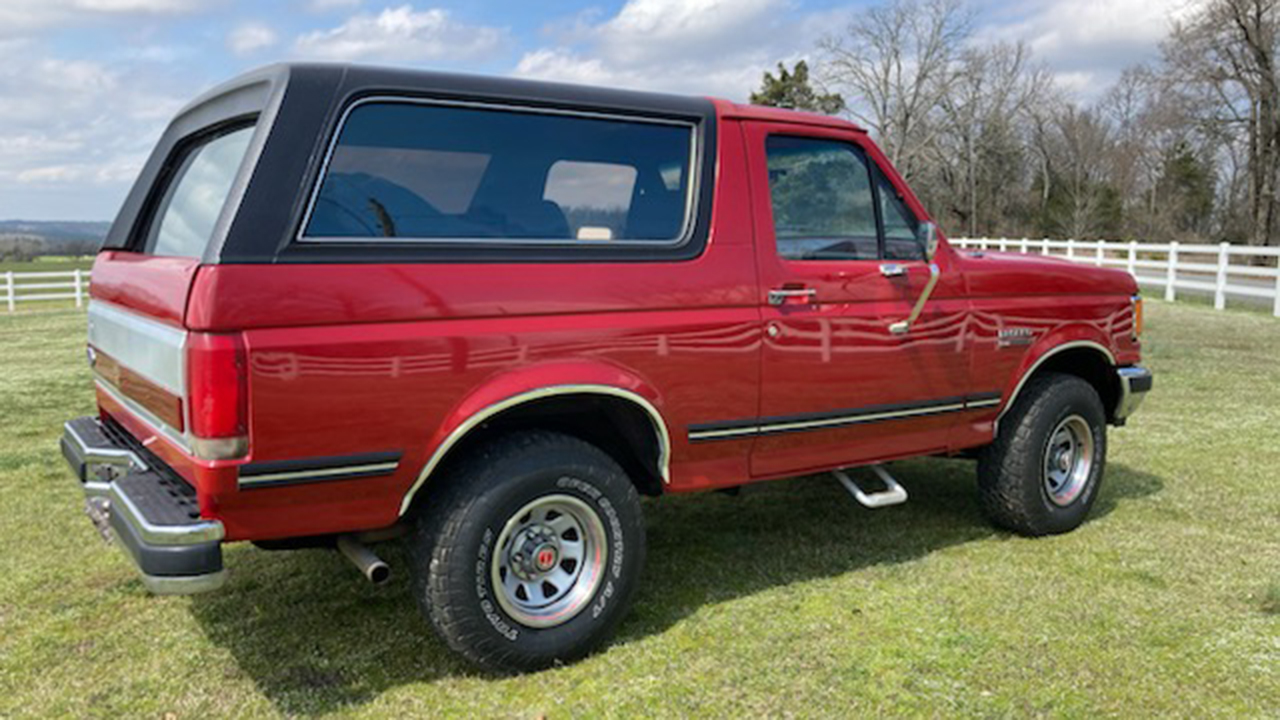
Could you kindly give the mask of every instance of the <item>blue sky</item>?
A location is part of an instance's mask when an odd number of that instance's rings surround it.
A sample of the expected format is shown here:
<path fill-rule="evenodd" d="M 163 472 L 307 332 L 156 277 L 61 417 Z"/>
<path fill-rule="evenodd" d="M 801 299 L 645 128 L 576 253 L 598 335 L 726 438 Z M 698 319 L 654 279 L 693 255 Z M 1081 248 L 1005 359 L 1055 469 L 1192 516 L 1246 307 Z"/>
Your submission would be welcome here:
<path fill-rule="evenodd" d="M 870 3 L 829 0 L 559 0 L 474 0 L 470 2 L 341 0 L 0 0 L 0 218 L 111 220 L 151 146 L 172 114 L 199 91 L 252 67 L 288 59 L 367 62 L 541 78 L 745 99 L 766 68 L 811 56 L 817 39 L 844 26 Z M 1027 42 L 1066 90 L 1088 100 L 1130 63 L 1152 59 L 1168 27 L 1169 13 L 1185 8 L 1190 0 L 972 0 L 976 43 L 1015 39 Z"/>

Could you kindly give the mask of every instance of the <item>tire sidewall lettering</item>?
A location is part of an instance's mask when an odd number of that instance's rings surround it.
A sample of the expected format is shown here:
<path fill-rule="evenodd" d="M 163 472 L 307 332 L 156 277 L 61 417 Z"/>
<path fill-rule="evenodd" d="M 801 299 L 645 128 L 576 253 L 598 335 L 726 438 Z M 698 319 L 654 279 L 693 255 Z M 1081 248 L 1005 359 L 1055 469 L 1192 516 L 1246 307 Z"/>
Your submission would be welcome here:
<path fill-rule="evenodd" d="M 475 567 L 475 590 L 480 608 L 486 619 L 498 634 L 513 643 L 520 637 L 519 629 L 505 619 L 492 599 L 489 587 L 488 570 L 496 535 L 492 528 L 486 528 L 477 552 Z"/>
<path fill-rule="evenodd" d="M 623 524 L 617 508 L 601 489 L 591 482 L 574 476 L 562 475 L 555 481 L 555 489 L 566 491 L 585 499 L 593 506 L 604 520 L 609 548 L 609 566 L 606 570 L 604 579 L 589 607 L 581 616 L 597 620 L 607 611 L 612 602 L 620 593 L 616 583 L 621 581 L 625 568 L 626 549 Z M 494 553 L 498 551 L 494 546 L 498 535 L 493 527 L 485 529 L 476 553 L 474 567 L 475 594 L 480 608 L 490 626 L 502 637 L 510 642 L 515 642 L 520 638 L 523 627 L 508 618 L 498 606 L 492 594 L 495 590 L 491 588 L 490 567 Z M 552 631 L 573 623 L 576 618 L 563 625 L 545 630 Z"/>

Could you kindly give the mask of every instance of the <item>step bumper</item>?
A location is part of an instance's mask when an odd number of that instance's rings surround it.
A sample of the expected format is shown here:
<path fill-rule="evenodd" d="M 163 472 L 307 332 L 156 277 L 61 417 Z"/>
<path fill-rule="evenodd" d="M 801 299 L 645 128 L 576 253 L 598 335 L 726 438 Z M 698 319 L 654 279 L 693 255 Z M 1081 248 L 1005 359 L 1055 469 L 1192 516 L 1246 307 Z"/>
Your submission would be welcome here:
<path fill-rule="evenodd" d="M 179 476 L 142 451 L 132 447 L 123 432 L 106 426 L 95 417 L 82 417 L 66 422 L 60 447 L 85 496 L 85 511 L 104 538 L 116 540 L 138 569 L 145 587 L 155 594 L 190 594 L 215 590 L 225 583 L 221 544 L 225 534 L 222 522 L 201 518 L 194 489 Z"/>

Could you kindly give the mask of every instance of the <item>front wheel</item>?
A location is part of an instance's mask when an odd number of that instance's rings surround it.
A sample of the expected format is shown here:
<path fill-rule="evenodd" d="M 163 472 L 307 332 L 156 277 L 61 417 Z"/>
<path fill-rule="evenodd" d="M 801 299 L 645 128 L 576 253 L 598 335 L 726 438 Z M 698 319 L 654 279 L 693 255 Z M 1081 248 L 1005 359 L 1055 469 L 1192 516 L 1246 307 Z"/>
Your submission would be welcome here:
<path fill-rule="evenodd" d="M 574 437 L 548 432 L 526 432 L 498 438 L 454 466 L 442 491 L 419 521 L 410 540 L 419 603 L 436 631 L 451 647 L 485 669 L 501 672 L 527 671 L 576 660 L 606 642 L 625 613 L 637 583 L 646 547 L 641 507 L 633 484 L 610 455 Z"/>
<path fill-rule="evenodd" d="M 1105 410 L 1096 390 L 1081 377 L 1050 372 L 1031 379 L 1001 422 L 996 440 L 979 456 L 978 473 L 981 504 L 987 516 L 998 526 L 1030 537 L 1067 532 L 1081 525 L 1096 499 L 1105 466 L 1106 450 Z"/>

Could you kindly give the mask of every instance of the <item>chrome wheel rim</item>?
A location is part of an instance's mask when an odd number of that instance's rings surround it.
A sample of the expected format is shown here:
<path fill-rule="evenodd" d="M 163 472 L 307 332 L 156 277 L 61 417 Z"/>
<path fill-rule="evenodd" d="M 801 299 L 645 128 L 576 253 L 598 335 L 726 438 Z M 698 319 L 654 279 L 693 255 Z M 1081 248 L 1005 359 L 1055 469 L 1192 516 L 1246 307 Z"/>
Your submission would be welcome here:
<path fill-rule="evenodd" d="M 1075 501 L 1087 485 L 1091 474 L 1094 452 L 1094 436 L 1088 422 L 1080 415 L 1071 415 L 1060 422 L 1049 436 L 1044 455 L 1043 468 L 1044 486 L 1048 498 L 1056 505 L 1065 506 Z"/>
<path fill-rule="evenodd" d="M 497 540 L 491 562 L 491 579 L 499 605 L 514 620 L 525 626 L 536 628 L 554 627 L 570 620 L 588 604 L 602 580 L 608 555 L 608 542 L 603 523 L 596 511 L 576 497 L 558 494 L 541 497 L 525 505 L 508 520 Z"/>

